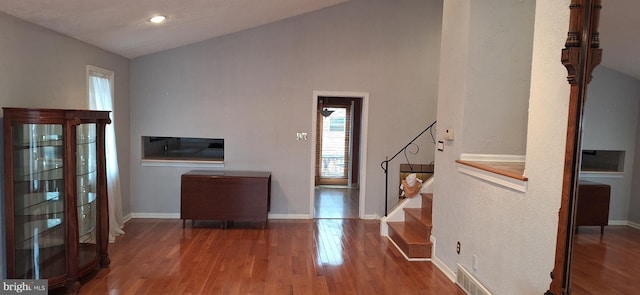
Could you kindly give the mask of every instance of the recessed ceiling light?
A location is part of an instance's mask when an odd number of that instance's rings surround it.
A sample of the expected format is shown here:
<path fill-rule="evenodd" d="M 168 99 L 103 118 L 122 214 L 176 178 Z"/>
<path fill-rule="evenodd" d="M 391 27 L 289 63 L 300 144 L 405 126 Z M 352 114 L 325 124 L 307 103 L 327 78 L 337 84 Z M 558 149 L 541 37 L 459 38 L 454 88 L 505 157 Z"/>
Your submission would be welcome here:
<path fill-rule="evenodd" d="M 158 24 L 165 22 L 166 18 L 167 17 L 162 15 L 158 15 L 149 19 L 150 22 Z"/>

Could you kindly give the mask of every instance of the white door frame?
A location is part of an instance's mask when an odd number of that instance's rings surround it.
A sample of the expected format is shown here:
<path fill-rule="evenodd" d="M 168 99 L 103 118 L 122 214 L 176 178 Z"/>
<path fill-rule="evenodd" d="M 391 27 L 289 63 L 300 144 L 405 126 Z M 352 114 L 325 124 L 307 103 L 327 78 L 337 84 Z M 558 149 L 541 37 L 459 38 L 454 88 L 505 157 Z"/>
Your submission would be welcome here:
<path fill-rule="evenodd" d="M 329 91 L 313 91 L 312 104 L 312 120 L 311 137 L 311 150 L 310 197 L 310 215 L 313 219 L 314 213 L 315 189 L 315 172 L 316 164 L 315 160 L 317 137 L 316 123 L 318 114 L 317 106 L 319 97 L 337 97 L 358 98 L 362 99 L 361 135 L 360 140 L 359 179 L 359 218 L 365 219 L 365 211 L 366 173 L 367 134 L 368 124 L 368 115 L 369 93 L 363 92 Z"/>

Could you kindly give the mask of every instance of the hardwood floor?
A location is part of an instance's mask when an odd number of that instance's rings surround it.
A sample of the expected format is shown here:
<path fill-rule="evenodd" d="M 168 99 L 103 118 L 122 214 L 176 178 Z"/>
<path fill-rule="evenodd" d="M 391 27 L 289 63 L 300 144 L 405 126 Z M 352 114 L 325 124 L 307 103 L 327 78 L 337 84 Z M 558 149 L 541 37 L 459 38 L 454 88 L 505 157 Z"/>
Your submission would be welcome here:
<path fill-rule="evenodd" d="M 257 226 L 249 225 L 220 229 L 219 224 L 198 222 L 195 228 L 188 227 L 183 229 L 181 220 L 156 220 L 134 219 L 127 223 L 125 229 L 126 234 L 110 245 L 111 267 L 98 271 L 93 279 L 86 281 L 80 290 L 81 294 L 355 294 L 465 294 L 430 262 L 407 262 L 394 247 L 389 247 L 387 239 L 379 235 L 379 222 L 355 219 L 277 220 L 270 220 L 264 230 Z"/>
<path fill-rule="evenodd" d="M 316 186 L 314 200 L 314 218 L 359 218 L 358 205 L 359 207 L 359 190 L 357 187 L 337 186 L 328 186 L 322 185 L 320 186 Z"/>
<path fill-rule="evenodd" d="M 572 271 L 572 290 L 571 294 L 576 295 L 602 294 L 613 295 L 623 295 L 640 294 L 640 230 L 625 226 L 607 226 L 602 237 L 600 233 L 600 227 L 580 227 L 579 231 L 575 238 Z"/>

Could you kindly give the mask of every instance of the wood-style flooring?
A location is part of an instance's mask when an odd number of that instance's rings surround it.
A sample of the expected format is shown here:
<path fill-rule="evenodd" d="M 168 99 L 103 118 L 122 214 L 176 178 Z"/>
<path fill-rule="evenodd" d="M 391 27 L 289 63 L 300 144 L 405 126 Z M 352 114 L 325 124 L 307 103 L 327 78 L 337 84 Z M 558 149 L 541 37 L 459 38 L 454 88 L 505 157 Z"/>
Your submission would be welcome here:
<path fill-rule="evenodd" d="M 625 226 L 606 226 L 603 235 L 600 235 L 600 227 L 580 227 L 575 237 L 572 265 L 572 295 L 631 295 L 640 294 L 640 230 Z"/>
<path fill-rule="evenodd" d="M 328 294 L 465 294 L 430 262 L 407 262 L 394 247 L 389 247 L 387 239 L 379 235 L 379 222 L 355 219 L 279 220 L 270 220 L 265 229 L 249 224 L 238 224 L 223 230 L 216 223 L 197 222 L 195 228 L 188 227 L 183 229 L 181 220 L 133 219 L 126 224 L 124 236 L 118 238 L 115 244 L 110 244 L 109 250 L 111 261 L 110 267 L 99 271 L 92 279 L 86 281 L 80 290 L 81 294 Z"/>
<path fill-rule="evenodd" d="M 315 187 L 314 198 L 314 218 L 359 218 L 358 205 L 359 207 L 359 191 L 358 187 L 337 186 L 330 186 L 323 185 Z"/>
<path fill-rule="evenodd" d="M 125 228 L 126 234 L 109 246 L 111 266 L 98 272 L 92 279 L 84 282 L 80 294 L 461 294 L 465 294 L 429 262 L 407 262 L 385 238 L 379 236 L 379 221 L 369 221 L 356 219 L 270 220 L 264 230 L 258 224 L 237 224 L 223 231 L 219 222 L 197 222 L 196 227 L 183 229 L 180 220 L 135 219 L 128 222 Z M 572 272 L 572 295 L 604 294 L 613 295 L 640 294 L 640 230 L 624 226 L 608 226 L 601 237 L 599 227 L 581 227 L 576 236 Z M 357 217 L 357 209 L 357 193 L 347 202 L 325 207 L 325 218 L 336 218 L 349 211 Z M 339 191 L 333 191 L 326 187 L 326 200 L 338 200 Z"/>

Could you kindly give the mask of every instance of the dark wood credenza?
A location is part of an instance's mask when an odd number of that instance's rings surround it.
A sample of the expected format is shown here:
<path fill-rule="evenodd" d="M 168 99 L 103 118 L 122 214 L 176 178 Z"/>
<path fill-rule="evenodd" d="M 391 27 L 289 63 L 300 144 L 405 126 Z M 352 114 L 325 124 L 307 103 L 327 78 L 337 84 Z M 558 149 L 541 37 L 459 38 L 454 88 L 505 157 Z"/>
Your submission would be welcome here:
<path fill-rule="evenodd" d="M 213 220 L 224 221 L 225 227 L 228 221 L 246 221 L 266 223 L 270 206 L 271 184 L 271 173 L 263 171 L 219 171 L 193 170 L 181 175 L 181 207 L 180 212 L 184 227 L 186 220 Z"/>
<path fill-rule="evenodd" d="M 610 197 L 611 185 L 585 181 L 579 181 L 578 194 L 578 199 L 576 213 L 576 231 L 579 226 L 601 226 L 601 235 L 604 230 L 604 226 L 608 226 Z"/>

